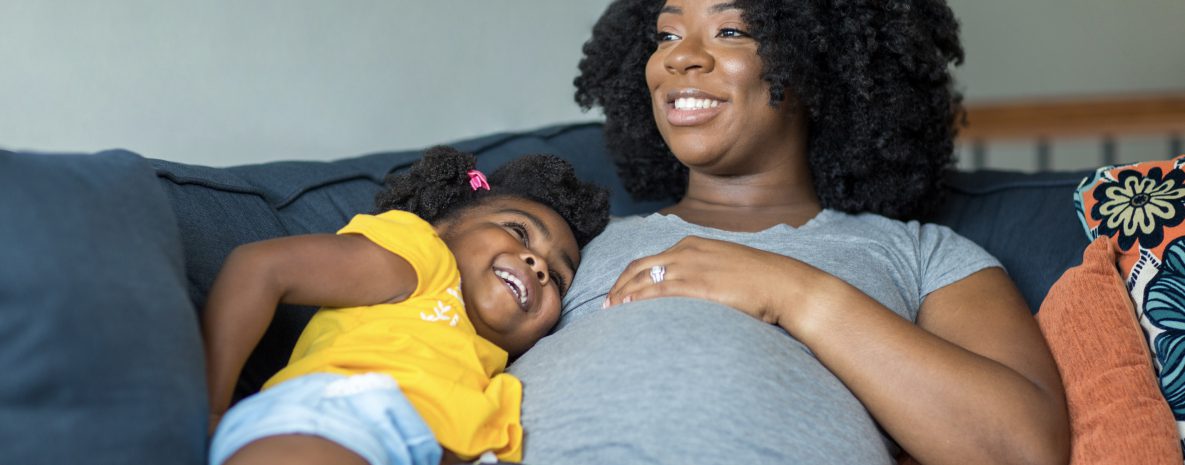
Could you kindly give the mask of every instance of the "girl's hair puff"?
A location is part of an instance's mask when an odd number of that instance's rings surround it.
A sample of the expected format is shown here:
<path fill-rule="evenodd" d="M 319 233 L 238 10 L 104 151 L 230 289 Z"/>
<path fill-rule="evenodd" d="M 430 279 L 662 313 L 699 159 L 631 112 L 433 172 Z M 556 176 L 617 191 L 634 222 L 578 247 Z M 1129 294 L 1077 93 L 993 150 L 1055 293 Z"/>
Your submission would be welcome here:
<path fill-rule="evenodd" d="M 411 165 L 407 171 L 388 174 L 384 183 L 386 188 L 376 195 L 376 207 L 377 211 L 401 210 L 410 212 L 433 224 L 450 218 L 494 198 L 512 196 L 537 202 L 556 211 L 572 230 L 578 244 L 581 248 L 605 228 L 609 219 L 608 191 L 600 186 L 580 180 L 569 162 L 555 156 L 542 154 L 524 155 L 501 166 L 488 177 L 490 190 L 471 188 L 468 172 L 475 169 L 476 157 L 447 146 L 436 146 L 427 150 L 422 158 Z"/>

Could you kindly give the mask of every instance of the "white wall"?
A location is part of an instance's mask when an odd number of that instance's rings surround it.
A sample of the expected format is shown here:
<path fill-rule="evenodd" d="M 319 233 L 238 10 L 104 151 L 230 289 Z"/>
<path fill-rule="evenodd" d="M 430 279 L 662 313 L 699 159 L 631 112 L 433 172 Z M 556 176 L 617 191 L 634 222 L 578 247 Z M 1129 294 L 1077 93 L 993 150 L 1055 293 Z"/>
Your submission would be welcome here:
<path fill-rule="evenodd" d="M 0 0 L 0 146 L 12 149 L 89 151 L 121 146 L 151 157 L 213 165 L 228 165 L 280 159 L 332 159 L 375 151 L 414 148 L 502 130 L 526 129 L 555 123 L 596 119 L 598 115 L 581 113 L 571 99 L 580 46 L 608 0 L 401 1 L 389 0 L 106 0 Z M 969 100 L 1141 90 L 1185 89 L 1185 0 L 950 0 L 962 23 L 968 60 L 958 75 Z"/>

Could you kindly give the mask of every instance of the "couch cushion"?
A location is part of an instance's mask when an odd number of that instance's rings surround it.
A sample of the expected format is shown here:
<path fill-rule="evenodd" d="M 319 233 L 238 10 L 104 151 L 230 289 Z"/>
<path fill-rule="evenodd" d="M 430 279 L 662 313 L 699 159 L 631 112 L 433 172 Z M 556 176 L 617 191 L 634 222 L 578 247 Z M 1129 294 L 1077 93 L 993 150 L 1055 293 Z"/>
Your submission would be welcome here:
<path fill-rule="evenodd" d="M 84 463 L 99 464 L 156 463 L 198 464 L 204 462 L 206 401 L 201 342 L 193 307 L 187 298 L 180 240 L 173 213 L 148 164 L 136 155 L 119 151 L 88 155 L 41 155 L 0 152 L 0 202 L 4 216 L 0 227 L 0 355 L 0 445 L 5 463 L 36 464 Z"/>
<path fill-rule="evenodd" d="M 1001 262 L 1018 287 L 1032 311 L 1036 312 L 1050 287 L 1068 268 L 1076 263 L 1089 241 L 1079 233 L 1080 225 L 1074 213 L 1072 201 L 1075 188 L 1086 172 L 1071 172 L 1025 173 L 1005 171 L 954 172 L 948 179 L 948 198 L 941 208 L 926 220 L 949 226 L 960 234 L 978 243 Z"/>
<path fill-rule="evenodd" d="M 1091 243 L 1084 253 L 1080 265 L 1071 268 L 1053 285 L 1037 316 L 1038 322 L 1058 366 L 1065 388 L 1071 426 L 1072 463 L 1076 465 L 1125 465 L 1182 464 L 1182 455 L 1175 420 L 1159 388 L 1150 354 L 1135 314 L 1134 307 L 1116 265 L 1116 245 L 1105 237 Z"/>
<path fill-rule="evenodd" d="M 162 186 L 172 202 L 180 226 L 191 299 L 198 308 L 204 305 L 207 291 L 229 252 L 239 244 L 286 235 L 333 232 L 342 227 L 355 213 L 372 212 L 374 195 L 381 189 L 385 174 L 404 169 L 421 156 L 422 149 L 378 153 L 333 161 L 288 161 L 220 168 L 191 165 L 160 160 L 151 160 Z M 571 161 L 580 177 L 610 187 L 613 213 L 619 215 L 652 211 L 662 204 L 654 202 L 632 202 L 625 192 L 605 151 L 599 123 L 557 125 L 520 133 L 504 133 L 453 142 L 454 147 L 477 154 L 479 168 L 488 172 L 512 158 L 531 153 L 551 153 Z M 291 348 L 315 309 L 305 307 L 283 306 L 245 367 L 236 392 L 236 399 L 256 391 L 263 382 L 286 364 Z"/>
<path fill-rule="evenodd" d="M 370 211 L 385 174 L 405 168 L 420 157 L 420 149 L 374 154 L 328 162 L 277 162 L 226 168 L 211 168 L 154 160 L 153 165 L 176 210 L 186 256 L 191 298 L 200 307 L 222 261 L 234 246 L 251 241 L 292 234 L 336 231 L 355 213 Z M 1033 310 L 1037 309 L 1049 286 L 1078 258 L 1087 241 L 1077 232 L 1078 224 L 1069 206 L 1071 195 L 1083 173 L 1025 174 L 1013 172 L 956 173 L 950 180 L 950 200 L 929 220 L 948 225 L 986 248 L 1005 265 Z M 531 153 L 551 153 L 571 161 L 578 176 L 610 188 L 612 214 L 619 216 L 653 212 L 666 203 L 633 201 L 623 188 L 604 143 L 601 124 L 595 123 L 558 125 L 525 132 L 504 133 L 452 142 L 457 148 L 477 154 L 479 169 L 490 171 L 516 156 Z M 313 308 L 285 308 L 279 314 L 245 370 L 239 394 L 251 393 L 286 362 L 287 356 Z"/>
<path fill-rule="evenodd" d="M 1185 154 L 1172 160 L 1157 160 L 1133 164 L 1101 167 L 1083 180 L 1075 198 L 1079 217 L 1088 237 L 1105 237 L 1114 243 L 1118 252 L 1117 263 L 1132 298 L 1158 368 L 1160 388 L 1165 396 L 1181 429 L 1185 432 L 1185 309 L 1185 184 Z"/>

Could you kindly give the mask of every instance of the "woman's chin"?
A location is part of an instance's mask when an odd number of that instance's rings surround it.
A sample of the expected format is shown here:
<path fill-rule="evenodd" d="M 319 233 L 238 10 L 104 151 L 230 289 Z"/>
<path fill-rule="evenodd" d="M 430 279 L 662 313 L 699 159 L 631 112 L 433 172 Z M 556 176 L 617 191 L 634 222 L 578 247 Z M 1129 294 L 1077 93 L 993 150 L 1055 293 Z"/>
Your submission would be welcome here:
<path fill-rule="evenodd" d="M 670 145 L 671 150 L 679 162 L 685 166 L 692 169 L 701 168 L 706 168 L 717 164 L 721 157 L 724 149 L 699 141 L 687 141 L 686 143 Z"/>

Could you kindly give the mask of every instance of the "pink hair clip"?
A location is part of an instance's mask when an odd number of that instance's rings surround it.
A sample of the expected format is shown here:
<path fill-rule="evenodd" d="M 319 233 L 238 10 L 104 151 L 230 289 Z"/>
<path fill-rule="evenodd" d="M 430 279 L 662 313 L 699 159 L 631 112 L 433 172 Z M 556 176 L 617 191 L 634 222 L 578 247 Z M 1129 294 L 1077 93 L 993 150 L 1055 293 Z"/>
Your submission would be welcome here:
<path fill-rule="evenodd" d="M 481 189 L 490 190 L 490 186 L 485 175 L 480 171 L 475 169 L 467 171 L 467 175 L 469 176 L 469 184 L 474 191 Z"/>

